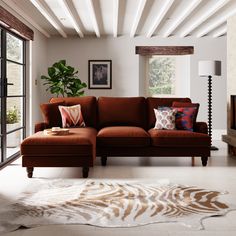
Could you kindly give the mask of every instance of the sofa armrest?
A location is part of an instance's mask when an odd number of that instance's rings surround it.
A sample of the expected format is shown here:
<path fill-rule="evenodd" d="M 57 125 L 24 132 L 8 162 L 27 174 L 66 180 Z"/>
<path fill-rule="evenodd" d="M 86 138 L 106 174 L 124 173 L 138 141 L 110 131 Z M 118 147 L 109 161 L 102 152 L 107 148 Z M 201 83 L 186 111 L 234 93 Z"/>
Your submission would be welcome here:
<path fill-rule="evenodd" d="M 41 131 L 42 131 L 47 128 L 49 128 L 47 123 L 43 122 L 39 122 L 35 124 L 35 130 L 34 128 L 35 133 Z"/>
<path fill-rule="evenodd" d="M 208 127 L 206 122 L 196 122 L 194 125 L 193 129 L 195 133 L 196 132 L 201 133 L 208 134 Z"/>

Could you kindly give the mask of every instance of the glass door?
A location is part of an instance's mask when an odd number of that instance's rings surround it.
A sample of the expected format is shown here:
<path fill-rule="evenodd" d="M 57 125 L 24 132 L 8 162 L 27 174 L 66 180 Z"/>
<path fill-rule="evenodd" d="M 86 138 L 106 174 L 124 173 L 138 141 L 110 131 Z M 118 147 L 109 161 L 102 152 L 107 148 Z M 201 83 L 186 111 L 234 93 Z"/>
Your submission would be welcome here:
<path fill-rule="evenodd" d="M 25 136 L 25 41 L 10 33 L 3 29 L 1 31 L 1 164 L 2 164 L 19 155 L 19 150 L 21 142 Z"/>

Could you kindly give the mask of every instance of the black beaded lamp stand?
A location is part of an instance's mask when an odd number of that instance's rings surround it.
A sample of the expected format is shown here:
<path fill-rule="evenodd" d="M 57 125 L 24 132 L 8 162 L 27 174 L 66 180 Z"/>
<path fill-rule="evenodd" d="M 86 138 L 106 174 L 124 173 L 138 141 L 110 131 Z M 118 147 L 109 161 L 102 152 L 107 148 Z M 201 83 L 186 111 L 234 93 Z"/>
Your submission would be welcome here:
<path fill-rule="evenodd" d="M 208 79 L 208 134 L 210 137 L 210 149 L 213 150 L 219 150 L 217 147 L 213 146 L 212 145 L 212 76 L 221 76 L 221 61 L 213 60 L 205 60 L 203 61 L 199 61 L 199 68 L 198 66 L 199 72 L 199 76 L 202 77 L 207 77 Z"/>
<path fill-rule="evenodd" d="M 211 150 L 220 150 L 217 147 L 213 146 L 212 145 L 212 76 L 208 76 L 208 133 L 210 137 L 211 141 Z"/>

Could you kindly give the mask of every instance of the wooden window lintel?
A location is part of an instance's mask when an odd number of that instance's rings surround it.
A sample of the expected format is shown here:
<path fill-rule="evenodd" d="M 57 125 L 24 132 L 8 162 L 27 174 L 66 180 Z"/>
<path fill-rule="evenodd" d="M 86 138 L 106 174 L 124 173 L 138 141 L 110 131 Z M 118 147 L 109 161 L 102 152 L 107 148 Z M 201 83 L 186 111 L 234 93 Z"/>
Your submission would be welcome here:
<path fill-rule="evenodd" d="M 31 29 L 17 18 L 1 6 L 0 7 L 0 25 L 1 25 L 5 28 L 17 34 L 27 40 L 33 40 L 34 36 L 34 33 L 32 29 Z"/>
<path fill-rule="evenodd" d="M 152 55 L 186 55 L 193 54 L 194 52 L 194 47 L 192 46 L 136 46 L 135 50 L 137 54 L 145 56 Z"/>

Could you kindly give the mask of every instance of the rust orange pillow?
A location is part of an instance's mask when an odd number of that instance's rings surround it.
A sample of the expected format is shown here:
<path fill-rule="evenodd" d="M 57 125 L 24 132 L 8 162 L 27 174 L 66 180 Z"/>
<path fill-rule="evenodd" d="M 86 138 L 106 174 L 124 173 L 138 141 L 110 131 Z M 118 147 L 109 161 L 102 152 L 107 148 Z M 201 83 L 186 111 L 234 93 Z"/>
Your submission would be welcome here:
<path fill-rule="evenodd" d="M 60 127 L 62 126 L 61 115 L 58 106 L 60 105 L 64 105 L 64 102 L 54 102 L 56 103 L 51 103 L 41 104 L 40 107 L 43 115 L 44 121 L 44 122 L 48 124 L 49 127 Z"/>
<path fill-rule="evenodd" d="M 63 128 L 76 127 L 85 127 L 85 123 L 82 114 L 81 110 L 81 106 L 79 103 L 78 105 L 70 106 L 59 106 L 60 114 L 61 112 L 62 126 Z"/>

